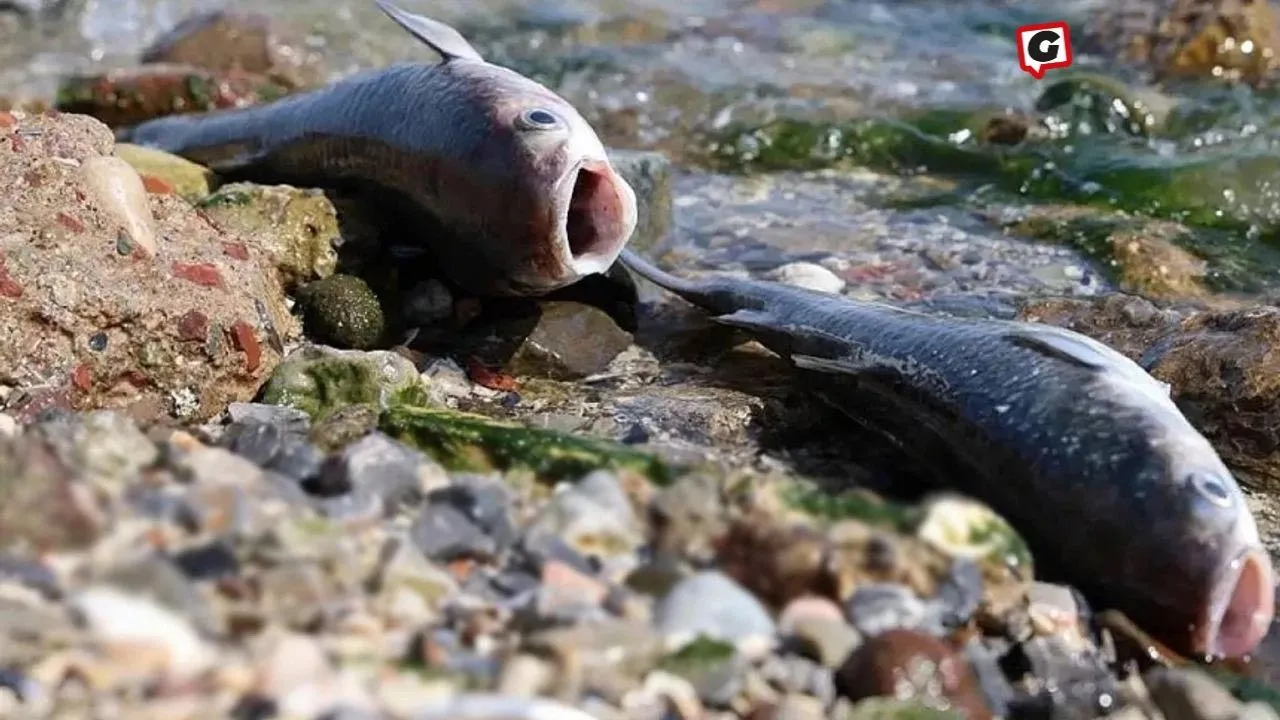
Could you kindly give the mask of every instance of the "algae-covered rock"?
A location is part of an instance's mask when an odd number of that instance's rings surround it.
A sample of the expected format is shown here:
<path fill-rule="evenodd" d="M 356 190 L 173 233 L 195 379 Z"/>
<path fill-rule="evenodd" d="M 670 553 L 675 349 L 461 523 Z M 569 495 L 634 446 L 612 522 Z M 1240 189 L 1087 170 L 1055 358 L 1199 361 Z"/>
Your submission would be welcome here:
<path fill-rule="evenodd" d="M 652 247 L 666 236 L 673 224 L 673 192 L 670 160 L 660 152 L 608 149 L 610 161 L 636 193 L 638 224 L 629 242 L 630 246 L 640 251 L 646 250 Z"/>
<path fill-rule="evenodd" d="M 125 143 L 118 143 L 115 148 L 115 154 L 123 159 L 136 169 L 145 178 L 156 178 L 172 187 L 177 194 L 190 201 L 195 201 L 207 196 L 216 185 L 216 178 L 212 172 L 203 166 L 180 157 L 157 149 Z"/>
<path fill-rule="evenodd" d="M 946 495 L 933 498 L 924 505 L 921 519 L 916 528 L 916 536 L 949 556 L 976 561 L 983 567 L 1002 567 L 1016 569 L 1021 576 L 1031 578 L 1033 571 L 1032 557 L 1026 542 L 1008 522 L 984 504 L 964 497 Z"/>
<path fill-rule="evenodd" d="M 669 470 L 661 460 L 618 443 L 522 425 L 449 409 L 394 403 L 384 412 L 380 422 L 381 431 L 401 441 L 419 448 L 450 470 L 485 472 L 496 470 L 522 469 L 531 471 L 543 480 L 554 481 L 579 478 L 594 470 L 603 468 L 635 470 L 659 482 L 668 480 Z"/>
<path fill-rule="evenodd" d="M 291 406 L 307 413 L 314 420 L 319 420 L 340 407 L 355 404 L 367 404 L 383 407 L 400 394 L 420 388 L 418 373 L 412 362 L 403 356 L 387 351 L 364 352 L 353 350 L 341 350 L 315 345 L 306 345 L 293 352 L 282 361 L 263 389 L 263 403 Z"/>
<path fill-rule="evenodd" d="M 338 274 L 309 283 L 298 292 L 297 298 L 303 310 L 304 330 L 314 339 L 325 344 L 348 349 L 368 349 L 377 345 L 382 338 L 386 323 L 379 299 L 362 279 L 350 275 Z"/>
<path fill-rule="evenodd" d="M 1259 83 L 1273 76 L 1280 50 L 1280 22 L 1271 3 L 1251 0 L 1157 0 L 1153 2 L 1127 2 L 1100 4 L 1082 39 L 1086 46 L 1096 45 L 1100 50 L 1147 67 L 1157 80 L 1180 79 Z"/>
<path fill-rule="evenodd" d="M 1171 99 L 1153 92 L 1138 92 L 1118 80 L 1098 73 L 1073 72 L 1048 85 L 1037 100 L 1035 109 L 1050 116 L 1052 125 L 1069 132 L 1074 129 L 1085 129 L 1091 134 L 1120 132 L 1137 136 L 1147 136 L 1157 128 L 1174 103 Z"/>
<path fill-rule="evenodd" d="M 322 191 L 314 189 L 300 189 L 289 186 L 263 186 L 246 183 L 226 184 L 197 204 L 201 211 L 212 224 L 224 230 L 254 237 L 260 246 L 273 257 L 282 282 L 288 290 L 304 282 L 329 276 L 335 271 L 338 258 L 333 245 L 340 235 L 336 212 L 332 204 Z"/>
<path fill-rule="evenodd" d="M 1095 208 L 1075 206 L 1048 205 L 1028 208 L 1015 220 L 1002 223 L 1007 231 L 1073 246 L 1097 260 L 1122 290 L 1155 299 L 1176 299 L 1200 297 L 1206 294 L 1205 280 L 1209 270 L 1207 261 L 1180 245 L 1193 245 L 1196 241 L 1191 230 L 1177 223 L 1103 211 Z"/>
<path fill-rule="evenodd" d="M 116 69 L 104 73 L 67 76 L 60 81 L 55 106 L 59 111 L 89 115 L 112 127 L 130 126 L 162 116 L 202 112 L 253 105 L 277 99 L 287 93 L 287 88 L 265 76 L 241 72 L 217 72 L 182 64 L 158 63 L 134 68 Z"/>

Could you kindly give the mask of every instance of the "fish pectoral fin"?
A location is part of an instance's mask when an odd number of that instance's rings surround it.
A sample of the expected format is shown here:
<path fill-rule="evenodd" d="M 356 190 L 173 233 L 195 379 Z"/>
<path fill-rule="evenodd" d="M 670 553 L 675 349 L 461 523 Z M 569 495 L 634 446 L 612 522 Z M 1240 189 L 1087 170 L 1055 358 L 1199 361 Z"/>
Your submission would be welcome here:
<path fill-rule="evenodd" d="M 870 369 L 867 365 L 843 358 L 829 358 L 799 354 L 791 356 L 791 360 L 798 368 L 812 371 L 837 374 L 862 374 Z"/>
<path fill-rule="evenodd" d="M 465 59 L 483 62 L 483 57 L 457 30 L 446 24 L 428 17 L 408 12 L 392 4 L 387 0 L 374 0 L 380 9 L 405 30 L 443 56 L 446 62 L 453 59 Z"/>
<path fill-rule="evenodd" d="M 767 312 L 753 309 L 740 309 L 731 313 L 717 316 L 713 318 L 718 323 L 748 331 L 757 331 L 776 332 L 781 329 L 777 320 Z"/>
<path fill-rule="evenodd" d="M 1100 370 L 1109 367 L 1115 367 L 1118 359 L 1125 359 L 1119 353 L 1096 340 L 1061 328 L 1035 323 L 1025 323 L 1006 332 L 1003 337 L 1013 343 L 1040 353 L 1087 369 Z"/>

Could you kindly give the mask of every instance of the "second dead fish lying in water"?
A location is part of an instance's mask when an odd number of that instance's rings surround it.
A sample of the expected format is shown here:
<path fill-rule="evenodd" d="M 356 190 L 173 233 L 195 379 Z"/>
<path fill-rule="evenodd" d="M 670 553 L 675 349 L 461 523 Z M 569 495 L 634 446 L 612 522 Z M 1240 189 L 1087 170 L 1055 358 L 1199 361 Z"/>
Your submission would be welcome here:
<path fill-rule="evenodd" d="M 488 63 L 453 27 L 376 0 L 392 19 L 445 58 L 440 64 L 401 64 L 352 76 L 333 85 L 250 108 L 159 118 L 118 133 L 121 140 L 156 148 L 205 164 L 228 179 L 322 187 L 350 183 L 398 199 L 415 213 L 411 233 L 428 247 L 441 275 L 475 294 L 542 295 L 609 268 L 636 228 L 637 213 L 635 192 L 612 166 L 596 133 L 572 105 L 544 86 L 509 69 Z"/>
<path fill-rule="evenodd" d="M 674 277 L 626 250 L 620 260 L 630 270 L 714 314 L 716 321 L 743 330 L 798 367 L 820 375 L 819 393 L 853 418 L 871 421 L 909 452 L 940 453 L 953 487 L 990 505 L 1024 535 L 1037 561 L 1086 593 L 1096 605 L 1118 609 L 1181 653 L 1236 657 L 1252 652 L 1267 633 L 1274 613 L 1274 572 L 1240 488 L 1209 442 L 1188 422 L 1159 383 L 1135 363 L 1101 343 L 1071 331 L 1034 323 L 936 316 L 776 283 L 718 276 L 695 280 Z"/>

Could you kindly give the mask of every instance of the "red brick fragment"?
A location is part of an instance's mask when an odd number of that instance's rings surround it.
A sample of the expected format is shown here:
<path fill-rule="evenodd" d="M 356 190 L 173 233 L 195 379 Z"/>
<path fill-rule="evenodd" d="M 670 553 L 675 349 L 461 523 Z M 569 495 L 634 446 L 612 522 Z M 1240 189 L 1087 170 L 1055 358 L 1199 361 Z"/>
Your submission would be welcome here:
<path fill-rule="evenodd" d="M 0 256 L 0 297 L 5 297 L 15 299 L 20 298 L 23 294 L 23 290 L 22 286 L 12 279 L 5 264 L 4 256 Z"/>
<path fill-rule="evenodd" d="M 16 126 L 17 122 L 16 118 L 9 111 L 0 111 L 0 128 L 7 128 Z"/>
<path fill-rule="evenodd" d="M 252 327 L 242 320 L 237 320 L 231 327 L 232 338 L 235 345 L 245 356 L 246 370 L 251 373 L 257 370 L 261 361 L 261 346 Z"/>
<path fill-rule="evenodd" d="M 178 319 L 178 337 L 184 341 L 204 341 L 208 338 L 209 322 L 207 316 L 199 311 L 193 309 L 188 311 Z"/>
<path fill-rule="evenodd" d="M 74 232 L 79 233 L 84 232 L 86 228 L 84 222 L 77 218 L 64 212 L 59 212 L 56 217 L 57 222 L 64 227 Z"/>
<path fill-rule="evenodd" d="M 182 263 L 173 263 L 172 272 L 174 276 L 205 287 L 223 287 L 223 282 L 220 274 L 214 265 L 207 263 L 196 263 L 192 264 Z"/>
<path fill-rule="evenodd" d="M 466 361 L 466 369 L 469 379 L 473 382 L 487 388 L 500 391 L 513 392 L 519 390 L 519 382 L 511 375 L 489 368 L 479 358 L 471 357 Z"/>
<path fill-rule="evenodd" d="M 249 252 L 247 247 L 244 243 L 236 242 L 224 242 L 222 245 L 224 254 L 234 259 L 244 261 L 249 260 Z"/>
<path fill-rule="evenodd" d="M 121 375 L 124 380 L 139 389 L 145 389 L 150 383 L 148 376 L 137 370 L 129 370 Z"/>
<path fill-rule="evenodd" d="M 10 142 L 10 146 L 13 152 L 20 152 L 25 149 L 26 143 L 19 135 L 14 134 L 9 137 Z"/>
<path fill-rule="evenodd" d="M 75 367 L 72 373 L 72 382 L 75 387 L 83 392 L 87 392 L 91 390 L 93 386 L 93 380 L 92 373 L 89 367 L 86 363 L 81 363 Z"/>
<path fill-rule="evenodd" d="M 143 174 L 141 176 L 144 187 L 148 193 L 155 194 L 171 194 L 175 192 L 175 187 L 168 181 L 162 178 L 151 175 Z"/>

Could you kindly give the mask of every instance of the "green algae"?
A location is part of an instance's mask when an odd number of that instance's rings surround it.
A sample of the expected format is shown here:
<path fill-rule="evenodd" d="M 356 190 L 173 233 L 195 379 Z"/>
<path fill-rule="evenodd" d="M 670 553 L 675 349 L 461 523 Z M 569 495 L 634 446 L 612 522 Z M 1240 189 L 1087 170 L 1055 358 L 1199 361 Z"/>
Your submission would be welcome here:
<path fill-rule="evenodd" d="M 672 470 L 655 456 L 633 450 L 622 444 L 538 428 L 532 428 L 513 422 L 497 420 L 481 415 L 428 406 L 393 403 L 382 414 L 378 425 L 381 431 L 427 453 L 449 470 L 481 472 L 520 469 L 531 471 L 541 479 L 550 482 L 574 479 L 600 468 L 625 469 L 636 471 L 659 483 L 667 483 L 671 478 Z"/>
<path fill-rule="evenodd" d="M 871 525 L 891 528 L 900 532 L 909 531 L 921 518 L 920 508 L 893 503 L 870 492 L 859 490 L 851 490 L 836 492 L 825 490 L 809 482 L 797 481 L 780 488 L 780 497 L 790 506 L 818 519 L 832 521 L 852 519 Z"/>

